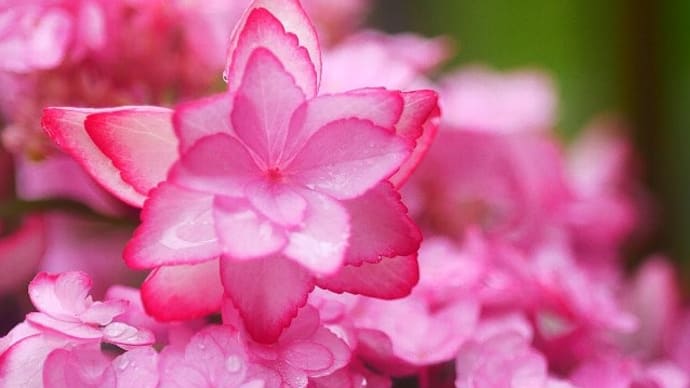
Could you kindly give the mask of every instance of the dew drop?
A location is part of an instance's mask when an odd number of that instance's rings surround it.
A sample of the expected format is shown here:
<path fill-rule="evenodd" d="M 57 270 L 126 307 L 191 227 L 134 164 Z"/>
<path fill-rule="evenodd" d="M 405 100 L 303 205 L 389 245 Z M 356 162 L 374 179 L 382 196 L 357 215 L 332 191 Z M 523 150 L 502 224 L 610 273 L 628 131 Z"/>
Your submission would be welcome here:
<path fill-rule="evenodd" d="M 123 324 L 119 322 L 113 322 L 105 327 L 103 330 L 104 334 L 108 337 L 112 338 L 122 336 L 127 331 L 129 327 L 125 324 Z"/>
<path fill-rule="evenodd" d="M 231 373 L 237 373 L 241 368 L 241 361 L 239 357 L 235 355 L 232 355 L 226 358 L 225 364 L 226 370 Z"/>
<path fill-rule="evenodd" d="M 222 74 L 222 78 L 225 83 L 228 83 L 228 77 L 227 70 L 224 70 Z"/>
<path fill-rule="evenodd" d="M 117 367 L 120 371 L 124 371 L 129 365 L 130 364 L 128 360 L 127 359 L 123 359 L 118 365 Z"/>

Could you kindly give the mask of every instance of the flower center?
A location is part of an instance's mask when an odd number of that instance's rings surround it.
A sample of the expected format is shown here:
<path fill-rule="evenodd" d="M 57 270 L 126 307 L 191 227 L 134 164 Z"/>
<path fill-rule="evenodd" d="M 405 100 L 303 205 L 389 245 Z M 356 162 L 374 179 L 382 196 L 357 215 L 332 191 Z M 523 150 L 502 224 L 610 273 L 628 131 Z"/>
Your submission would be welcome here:
<path fill-rule="evenodd" d="M 283 175 L 278 167 L 274 167 L 268 169 L 265 174 L 268 179 L 273 182 L 277 182 L 282 180 L 283 176 Z"/>

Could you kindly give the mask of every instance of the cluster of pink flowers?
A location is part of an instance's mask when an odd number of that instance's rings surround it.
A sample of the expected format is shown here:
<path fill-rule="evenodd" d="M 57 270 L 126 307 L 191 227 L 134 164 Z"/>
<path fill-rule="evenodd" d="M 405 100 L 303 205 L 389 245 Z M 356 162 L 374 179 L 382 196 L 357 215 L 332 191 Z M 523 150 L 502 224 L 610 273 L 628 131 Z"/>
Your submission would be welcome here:
<path fill-rule="evenodd" d="M 446 39 L 358 30 L 368 1 L 295 0 L 205 1 L 8 0 L 0 4 L 0 111 L 4 126 L 0 162 L 0 284 L 6 328 L 0 342 L 0 387 L 384 387 L 399 386 L 483 388 L 690 387 L 690 310 L 683 307 L 674 269 L 663 257 L 651 257 L 634 271 L 626 270 L 625 243 L 642 234 L 652 206 L 634 177 L 635 155 L 613 120 L 598 120 L 567 148 L 553 136 L 557 108 L 555 88 L 544 74 L 528 71 L 501 74 L 475 66 L 431 79 L 450 51 Z M 36 312 L 27 312 L 20 297 L 27 290 Z"/>

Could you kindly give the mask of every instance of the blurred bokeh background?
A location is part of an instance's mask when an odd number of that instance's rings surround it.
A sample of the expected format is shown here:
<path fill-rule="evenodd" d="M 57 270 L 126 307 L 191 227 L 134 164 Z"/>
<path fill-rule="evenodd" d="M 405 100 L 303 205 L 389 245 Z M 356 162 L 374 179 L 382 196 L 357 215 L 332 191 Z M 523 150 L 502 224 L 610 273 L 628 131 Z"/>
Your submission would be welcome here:
<path fill-rule="evenodd" d="M 472 1 L 468 0 L 379 0 L 369 23 L 390 32 L 415 31 L 431 36 L 446 34 L 453 39 L 456 55 L 448 66 L 479 63 L 501 70 L 539 68 L 552 76 L 558 88 L 560 100 L 558 133 L 567 141 L 599 116 L 614 115 L 625 123 L 624 127 L 636 144 L 642 175 L 658 206 L 650 216 L 654 218 L 654 226 L 646 237 L 633 243 L 630 254 L 633 260 L 652 252 L 666 253 L 683 267 L 685 290 L 690 278 L 690 112 L 690 2 L 679 0 L 650 1 L 638 0 L 525 0 L 521 1 L 495 0 Z"/>

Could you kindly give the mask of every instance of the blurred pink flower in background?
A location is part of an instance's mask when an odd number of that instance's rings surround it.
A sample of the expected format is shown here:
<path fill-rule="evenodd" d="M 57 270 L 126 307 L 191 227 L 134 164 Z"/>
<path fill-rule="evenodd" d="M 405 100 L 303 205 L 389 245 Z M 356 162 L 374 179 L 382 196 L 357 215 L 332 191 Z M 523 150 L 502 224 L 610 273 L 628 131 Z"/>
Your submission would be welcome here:
<path fill-rule="evenodd" d="M 620 121 L 598 118 L 568 144 L 554 134 L 558 110 L 557 90 L 548 75 L 532 69 L 501 73 L 475 65 L 443 73 L 441 66 L 453 53 L 448 39 L 407 33 L 391 34 L 360 28 L 373 2 L 362 0 L 123 1 L 75 0 L 17 2 L 0 0 L 0 117 L 3 127 L 0 154 L 0 292 L 10 331 L 0 339 L 0 385 L 35 387 L 381 387 L 417 385 L 423 387 L 686 387 L 690 382 L 690 320 L 674 267 L 660 254 L 631 269 L 626 267 L 627 244 L 651 229 L 649 198 L 639 182 L 637 160 Z"/>

